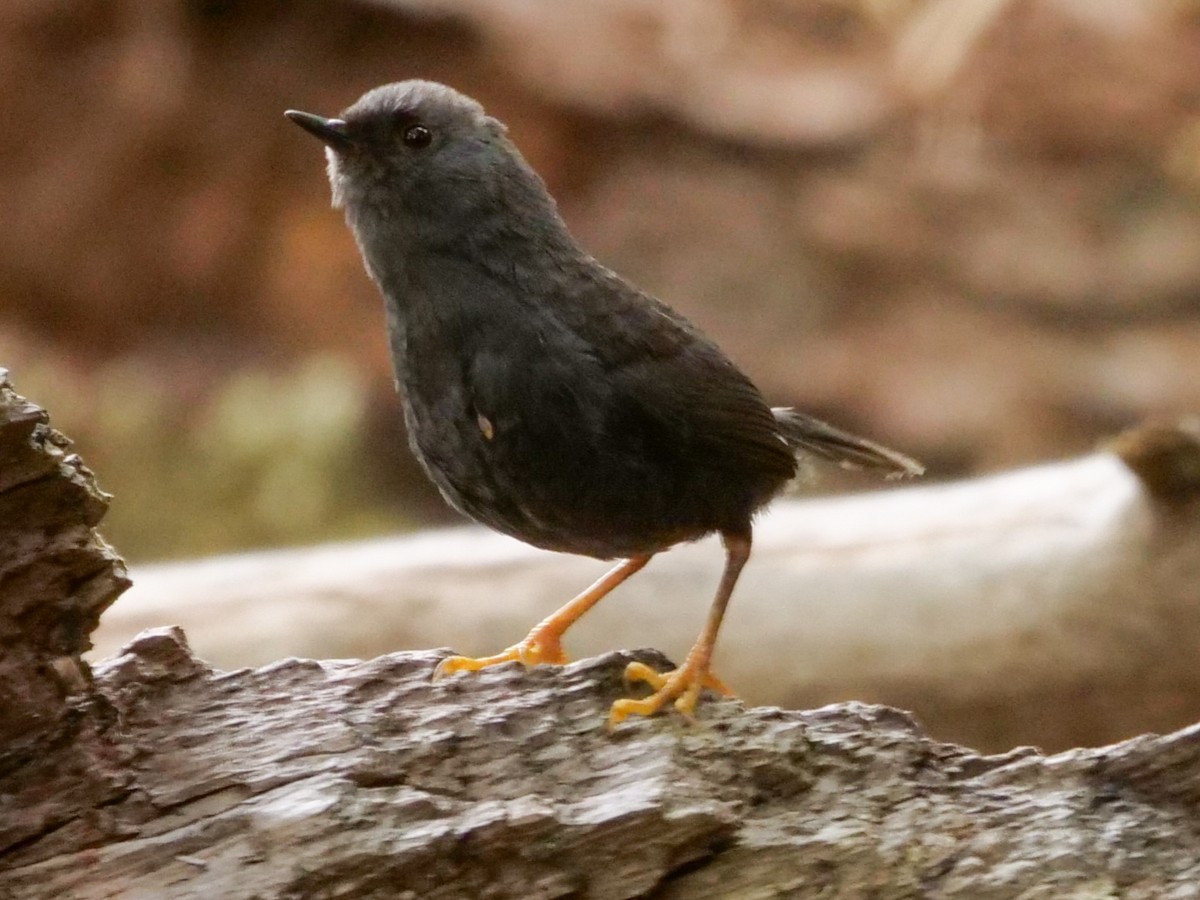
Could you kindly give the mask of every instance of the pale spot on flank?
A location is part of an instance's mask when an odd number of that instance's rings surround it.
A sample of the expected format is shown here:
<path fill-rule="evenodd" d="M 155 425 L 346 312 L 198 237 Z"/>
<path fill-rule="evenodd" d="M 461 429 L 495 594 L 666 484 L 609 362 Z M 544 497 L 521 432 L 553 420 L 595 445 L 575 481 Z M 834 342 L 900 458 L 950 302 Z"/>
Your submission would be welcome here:
<path fill-rule="evenodd" d="M 491 421 L 482 414 L 477 414 L 477 423 L 480 430 L 486 440 L 491 441 L 494 436 L 494 427 Z"/>

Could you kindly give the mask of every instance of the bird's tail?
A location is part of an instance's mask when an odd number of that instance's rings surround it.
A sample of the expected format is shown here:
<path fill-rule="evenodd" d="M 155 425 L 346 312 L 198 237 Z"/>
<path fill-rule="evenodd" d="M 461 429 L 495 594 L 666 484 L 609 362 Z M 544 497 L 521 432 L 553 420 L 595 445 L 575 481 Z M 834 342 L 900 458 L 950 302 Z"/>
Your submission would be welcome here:
<path fill-rule="evenodd" d="M 823 421 L 790 408 L 773 408 L 772 412 L 780 427 L 781 434 L 793 451 L 808 453 L 849 468 L 874 470 L 881 472 L 888 478 L 898 478 L 922 475 L 925 468 L 914 459 L 869 440 L 839 429 Z"/>

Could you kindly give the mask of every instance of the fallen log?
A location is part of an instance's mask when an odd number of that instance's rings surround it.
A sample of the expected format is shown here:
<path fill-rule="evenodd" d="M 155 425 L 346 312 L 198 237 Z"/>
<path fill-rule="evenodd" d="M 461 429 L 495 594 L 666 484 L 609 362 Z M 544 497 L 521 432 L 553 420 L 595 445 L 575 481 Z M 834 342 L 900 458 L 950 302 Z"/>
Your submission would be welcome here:
<path fill-rule="evenodd" d="M 1183 897 L 1199 883 L 1200 727 L 1105 748 L 1044 757 L 1028 749 L 991 757 L 933 741 L 903 712 L 852 703 L 800 714 L 712 699 L 694 726 L 668 716 L 636 722 L 610 735 L 601 724 L 628 661 L 665 662 L 653 654 L 611 654 L 560 668 L 501 668 L 470 678 L 431 682 L 437 652 L 391 654 L 368 662 L 283 661 L 257 670 L 216 672 L 191 656 L 176 629 L 146 633 L 101 667 L 67 765 L 43 773 L 35 786 L 18 784 L 19 813 L 9 817 L 0 858 L 0 895 L 15 898 L 72 897 L 642 898 L 702 900 L 755 897 L 990 898 L 1088 896 Z M 0 781 L 9 796 L 19 774 Z"/>
<path fill-rule="evenodd" d="M 120 565 L 92 530 L 104 498 L 40 414 L 3 384 L 0 388 L 0 457 L 6 471 L 38 472 L 34 496 L 58 500 L 3 506 L 12 546 L 54 550 L 21 554 L 24 588 L 0 592 L 6 651 L 24 664 L 10 667 L 3 734 L 0 750 L 0 896 L 15 898 L 245 898 L 286 897 L 557 898 L 938 897 L 1189 896 L 1200 881 L 1200 727 L 1047 757 L 1025 747 L 992 757 L 930 739 L 908 714 L 854 702 L 801 713 L 711 698 L 694 724 L 669 715 L 631 722 L 609 733 L 602 723 L 629 660 L 665 665 L 655 652 L 613 653 L 564 667 L 500 667 L 473 676 L 431 681 L 441 651 L 387 654 L 368 661 L 282 660 L 257 669 L 218 670 L 193 655 L 177 627 L 147 631 L 91 671 L 81 658 L 90 622 L 121 584 Z M 51 577 L 74 552 L 94 562 L 74 581 Z M 84 627 L 55 631 L 62 615 Z"/>
<path fill-rule="evenodd" d="M 717 669 L 748 703 L 803 708 L 849 698 L 914 709 L 937 736 L 992 750 L 1029 742 L 1054 749 L 1111 742 L 1146 730 L 1169 731 L 1200 718 L 1200 672 L 1193 651 L 1200 643 L 1200 473 L 1200 438 L 1190 429 L 1171 425 L 1132 432 L 1109 450 L 1086 457 L 947 485 L 920 486 L 832 499 L 778 502 L 757 524 L 754 554 L 738 588 L 718 646 Z M 539 551 L 481 529 L 461 528 L 395 538 L 141 567 L 135 585 L 107 615 L 96 638 L 101 655 L 113 652 L 144 628 L 181 623 L 202 657 L 222 666 L 256 665 L 287 655 L 369 657 L 393 650 L 451 645 L 460 653 L 485 654 L 507 645 L 605 569 L 601 562 Z M 567 646 L 578 658 L 649 643 L 680 659 L 697 631 L 720 572 L 721 553 L 707 542 L 663 553 L 570 631 Z"/>

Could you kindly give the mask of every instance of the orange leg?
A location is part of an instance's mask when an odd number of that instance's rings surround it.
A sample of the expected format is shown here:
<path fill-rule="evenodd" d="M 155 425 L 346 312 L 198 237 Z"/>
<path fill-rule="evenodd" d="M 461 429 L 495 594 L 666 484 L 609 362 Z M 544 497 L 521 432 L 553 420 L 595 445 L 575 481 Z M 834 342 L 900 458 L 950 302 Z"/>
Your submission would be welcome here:
<path fill-rule="evenodd" d="M 435 670 L 434 679 L 462 671 L 477 671 L 485 667 L 518 660 L 528 667 L 544 664 L 565 664 L 568 660 L 561 644 L 561 635 L 593 606 L 621 583 L 645 566 L 653 554 L 647 554 L 622 561 L 580 594 L 535 626 L 523 640 L 495 655 L 479 658 L 452 656 L 442 660 Z"/>
<path fill-rule="evenodd" d="M 727 695 L 731 694 L 728 688 L 713 675 L 709 668 L 716 638 L 733 589 L 751 551 L 751 537 L 749 529 L 744 533 L 722 532 L 726 553 L 726 565 L 704 628 L 680 668 L 661 674 L 641 663 L 632 663 L 626 668 L 625 676 L 628 681 L 648 681 L 656 691 L 642 700 L 624 699 L 616 701 L 611 708 L 608 725 L 611 730 L 630 715 L 654 715 L 669 701 L 674 701 L 675 708 L 686 717 L 691 717 L 701 692 L 706 687 Z"/>

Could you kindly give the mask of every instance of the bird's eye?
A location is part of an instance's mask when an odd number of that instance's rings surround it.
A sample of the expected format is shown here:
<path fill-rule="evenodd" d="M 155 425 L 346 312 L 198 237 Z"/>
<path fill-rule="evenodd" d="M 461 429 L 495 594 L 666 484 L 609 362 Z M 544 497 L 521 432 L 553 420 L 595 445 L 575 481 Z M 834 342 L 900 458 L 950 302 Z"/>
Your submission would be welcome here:
<path fill-rule="evenodd" d="M 403 134 L 403 141 L 406 146 L 415 149 L 421 149 L 426 147 L 432 142 L 432 134 L 430 130 L 424 126 L 419 124 L 415 124 L 408 127 Z"/>

